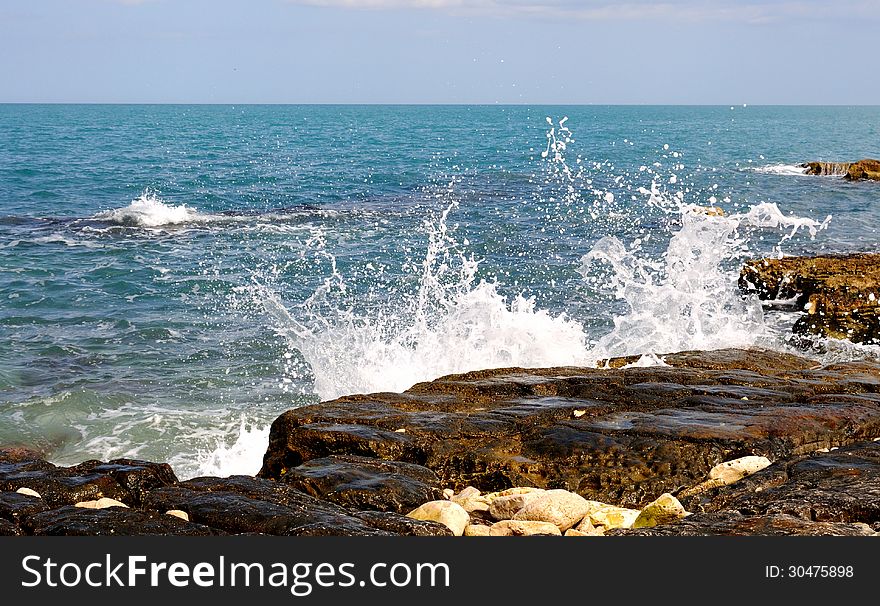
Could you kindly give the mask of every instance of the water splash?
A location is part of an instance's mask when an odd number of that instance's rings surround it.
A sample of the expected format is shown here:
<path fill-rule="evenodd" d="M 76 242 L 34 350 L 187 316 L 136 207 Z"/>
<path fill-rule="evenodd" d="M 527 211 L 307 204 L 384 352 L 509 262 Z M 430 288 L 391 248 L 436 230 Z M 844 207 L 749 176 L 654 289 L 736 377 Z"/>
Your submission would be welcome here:
<path fill-rule="evenodd" d="M 242 417 L 237 438 L 230 444 L 219 438 L 216 448 L 212 451 L 198 453 L 196 458 L 198 462 L 194 477 L 203 475 L 225 477 L 232 475 L 254 475 L 259 471 L 269 438 L 270 425 L 250 424 Z"/>
<path fill-rule="evenodd" d="M 389 307 L 368 314 L 355 312 L 346 301 L 346 282 L 338 272 L 335 257 L 321 247 L 321 254 L 327 258 L 332 272 L 308 300 L 289 311 L 274 291 L 261 284 L 252 291 L 272 318 L 276 331 L 289 340 L 291 349 L 301 355 L 313 374 L 315 390 L 324 400 L 351 393 L 404 390 L 416 382 L 480 368 L 515 366 L 529 367 L 586 363 L 586 339 L 582 325 L 573 319 L 536 308 L 534 299 L 521 296 L 508 299 L 500 294 L 496 283 L 476 278 L 479 261 L 463 253 L 449 226 L 449 216 L 459 205 L 453 198 L 442 211 L 427 218 L 422 227 L 428 239 L 425 257 L 419 265 L 418 288 L 414 294 L 401 293 Z M 318 236 L 311 242 L 323 247 L 324 241 Z"/>
<path fill-rule="evenodd" d="M 645 254 L 638 240 L 630 248 L 614 236 L 605 236 L 583 257 L 580 271 L 585 280 L 609 291 L 626 305 L 626 312 L 614 318 L 614 329 L 599 339 L 593 351 L 600 357 L 731 347 L 746 347 L 762 344 L 768 346 L 777 341 L 776 333 L 765 324 L 762 306 L 758 298 L 741 295 L 737 287 L 739 260 L 748 252 L 749 232 L 758 229 L 791 229 L 780 238 L 780 244 L 804 228 L 813 236 L 828 224 L 804 218 L 784 216 L 775 204 L 761 203 L 742 213 L 725 216 L 716 214 L 716 210 L 689 204 L 679 205 L 681 228 L 671 236 L 667 248 L 658 259 Z M 596 264 L 609 266 L 611 271 L 596 271 Z"/>
<path fill-rule="evenodd" d="M 765 174 L 785 176 L 803 176 L 807 175 L 806 168 L 799 164 L 795 165 L 780 163 L 766 165 L 742 168 L 745 170 Z"/>
<path fill-rule="evenodd" d="M 153 191 L 148 189 L 140 196 L 131 202 L 128 206 L 102 212 L 92 216 L 93 220 L 104 221 L 120 225 L 132 227 L 157 227 L 183 224 L 198 221 L 208 220 L 210 216 L 201 214 L 195 209 L 182 204 L 177 206 L 166 203 Z"/>
<path fill-rule="evenodd" d="M 617 235 L 602 236 L 581 259 L 582 286 L 606 295 L 607 313 L 615 302 L 623 310 L 613 318 L 613 329 L 593 340 L 579 319 L 537 307 L 535 298 L 502 295 L 500 282 L 478 278 L 480 263 L 457 238 L 451 218 L 460 211 L 455 179 L 436 196 L 441 205 L 421 225 L 427 241 L 422 261 L 408 264 L 416 290 L 395 292 L 381 306 L 360 310 L 353 299 L 356 288 L 349 289 L 322 228 L 316 228 L 307 245 L 328 269 L 328 274 L 311 296 L 300 304 L 285 304 L 271 279 L 257 281 L 247 290 L 268 315 L 276 332 L 289 342 L 290 373 L 309 372 L 316 393 L 324 400 L 352 393 L 403 390 L 417 382 L 448 374 L 485 368 L 519 366 L 592 365 L 606 357 L 640 354 L 644 365 L 663 363 L 656 355 L 686 349 L 710 349 L 768 344 L 778 337 L 765 323 L 760 301 L 740 294 L 737 288 L 738 262 L 749 253 L 749 239 L 756 233 L 782 230 L 774 250 L 782 255 L 781 245 L 803 230 L 813 236 L 828 224 L 783 214 L 776 204 L 765 202 L 728 216 L 717 206 L 706 207 L 687 201 L 697 195 L 677 176 L 685 169 L 680 154 L 666 145 L 659 154 L 674 161 L 671 176 L 661 174 L 659 162 L 638 172 L 650 185 L 627 184 L 628 201 L 594 183 L 595 172 L 608 166 L 586 163 L 579 155 L 571 165 L 566 154 L 574 139 L 564 117 L 557 124 L 548 118 L 545 185 L 556 187 L 548 202 L 561 208 L 586 207 L 597 226 Z M 620 235 L 649 216 L 661 218 L 651 232 L 626 244 Z M 707 200 L 714 205 L 717 197 L 711 193 Z M 612 181 L 621 188 L 621 176 Z M 668 237 L 665 248 L 656 246 Z"/>

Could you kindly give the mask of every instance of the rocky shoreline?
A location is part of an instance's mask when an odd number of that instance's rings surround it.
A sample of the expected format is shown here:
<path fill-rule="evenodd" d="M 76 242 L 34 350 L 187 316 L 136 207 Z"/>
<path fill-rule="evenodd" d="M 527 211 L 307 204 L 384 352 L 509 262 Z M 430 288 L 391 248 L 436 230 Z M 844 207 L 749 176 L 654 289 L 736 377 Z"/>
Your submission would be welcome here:
<path fill-rule="evenodd" d="M 796 355 L 757 349 L 726 349 L 606 360 L 596 368 L 493 369 L 448 376 L 416 385 L 404 392 L 355 395 L 287 411 L 274 421 L 263 465 L 257 476 L 203 477 L 181 482 L 167 464 L 125 459 L 58 467 L 26 447 L 0 447 L 0 535 L 215 535 L 228 534 L 390 536 L 633 535 L 876 535 L 880 529 L 880 363 L 861 361 L 824 365 Z M 879 338 L 880 254 L 758 260 L 744 267 L 739 286 L 771 301 L 785 300 L 806 312 L 794 330 L 870 343 Z"/>
<path fill-rule="evenodd" d="M 353 396 L 288 411 L 275 421 L 259 477 L 199 478 L 180 483 L 168 465 L 134 460 L 92 461 L 72 467 L 57 467 L 26 448 L 0 449 L 0 534 L 57 535 L 155 534 L 168 535 L 255 534 L 284 535 L 478 535 L 564 534 L 571 536 L 646 534 L 795 534 L 874 535 L 880 525 L 880 363 L 854 362 L 820 367 L 807 358 L 761 350 L 724 350 L 668 354 L 662 366 L 641 367 L 635 359 L 610 359 L 604 368 L 498 369 L 444 377 L 403 392 Z M 662 513 L 651 524 L 634 523 L 652 505 Z M 449 509 L 461 509 L 450 523 Z"/>

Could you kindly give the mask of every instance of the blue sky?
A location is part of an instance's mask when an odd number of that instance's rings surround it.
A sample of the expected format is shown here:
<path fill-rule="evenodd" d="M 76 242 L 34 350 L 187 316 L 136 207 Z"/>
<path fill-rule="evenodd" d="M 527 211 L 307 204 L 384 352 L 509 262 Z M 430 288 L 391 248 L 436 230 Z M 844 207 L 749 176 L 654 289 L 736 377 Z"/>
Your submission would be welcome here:
<path fill-rule="evenodd" d="M 394 103 L 507 103 L 880 104 L 880 82 L 875 69 L 880 33 L 880 0 L 725 0 L 621 0 L 249 0 L 0 0 L 0 102 Z"/>

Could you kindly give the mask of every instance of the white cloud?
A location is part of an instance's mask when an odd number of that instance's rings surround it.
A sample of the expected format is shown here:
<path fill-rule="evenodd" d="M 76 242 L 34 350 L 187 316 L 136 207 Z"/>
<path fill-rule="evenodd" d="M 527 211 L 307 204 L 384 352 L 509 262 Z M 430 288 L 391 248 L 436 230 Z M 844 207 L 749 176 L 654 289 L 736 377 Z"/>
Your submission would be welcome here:
<path fill-rule="evenodd" d="M 542 16 L 596 20 L 667 19 L 692 21 L 717 20 L 748 22 L 761 22 L 782 21 L 792 18 L 825 18 L 832 17 L 853 18 L 880 17 L 880 0 L 838 0 L 832 3 L 825 0 L 749 0 L 741 3 L 736 0 L 667 0 L 663 2 L 648 0 L 625 0 L 618 2 L 611 0 L 356 0 L 286 0 L 294 4 L 368 10 L 412 9 L 440 10 L 452 14 L 473 14 L 503 16 Z"/>

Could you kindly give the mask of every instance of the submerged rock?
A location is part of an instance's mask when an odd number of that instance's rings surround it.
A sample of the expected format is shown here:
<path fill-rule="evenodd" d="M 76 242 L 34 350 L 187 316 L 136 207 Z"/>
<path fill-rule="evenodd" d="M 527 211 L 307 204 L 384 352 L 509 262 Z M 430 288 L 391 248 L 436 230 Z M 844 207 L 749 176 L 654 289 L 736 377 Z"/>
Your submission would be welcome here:
<path fill-rule="evenodd" d="M 811 257 L 786 257 L 779 259 L 764 259 L 748 262 L 741 271 L 739 285 L 745 291 L 756 292 L 760 298 L 768 300 L 790 300 L 796 307 L 807 312 L 794 326 L 795 333 L 815 334 L 865 343 L 880 342 L 880 254 L 857 253 L 848 255 L 826 255 Z"/>

